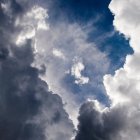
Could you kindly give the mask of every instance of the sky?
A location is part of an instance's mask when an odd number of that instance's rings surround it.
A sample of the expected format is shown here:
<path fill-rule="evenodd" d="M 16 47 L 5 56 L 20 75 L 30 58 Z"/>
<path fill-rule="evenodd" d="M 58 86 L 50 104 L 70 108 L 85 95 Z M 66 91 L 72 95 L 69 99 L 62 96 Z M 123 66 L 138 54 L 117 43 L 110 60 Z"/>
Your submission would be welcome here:
<path fill-rule="evenodd" d="M 139 102 L 140 96 L 140 47 L 139 34 L 140 28 L 139 22 L 140 16 L 140 4 L 139 0 L 0 0 L 0 92 L 0 140 L 133 140 L 139 140 L 140 134 L 140 106 Z"/>

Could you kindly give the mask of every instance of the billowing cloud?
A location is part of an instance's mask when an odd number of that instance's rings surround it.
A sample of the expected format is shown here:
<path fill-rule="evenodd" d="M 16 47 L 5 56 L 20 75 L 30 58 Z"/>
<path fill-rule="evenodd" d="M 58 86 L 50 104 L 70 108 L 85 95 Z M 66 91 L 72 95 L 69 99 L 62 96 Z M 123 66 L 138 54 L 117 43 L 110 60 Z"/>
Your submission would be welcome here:
<path fill-rule="evenodd" d="M 139 113 L 140 107 L 139 101 L 140 99 L 140 70 L 139 64 L 140 62 L 140 43 L 139 36 L 140 26 L 139 22 L 140 16 L 140 7 L 139 9 L 140 4 L 139 0 L 112 0 L 109 6 L 110 10 L 114 13 L 114 25 L 116 29 L 125 35 L 126 39 L 130 38 L 130 44 L 134 51 L 134 54 L 126 56 L 126 61 L 123 67 L 117 70 L 114 75 L 106 75 L 104 78 L 104 83 L 106 90 L 107 94 L 111 101 L 110 107 L 105 108 L 101 111 L 97 109 L 97 108 L 93 103 L 89 102 L 81 107 L 79 119 L 80 123 L 79 124 L 79 130 L 75 140 L 80 140 L 84 139 L 89 140 L 93 139 L 98 140 L 133 140 L 131 139 L 139 140 L 140 128 L 140 111 Z"/>
<path fill-rule="evenodd" d="M 122 107 L 111 109 L 111 110 L 107 108 L 102 109 L 99 105 L 97 101 L 91 101 L 86 103 L 81 106 L 79 119 L 80 123 L 78 127 L 78 133 L 75 139 L 76 140 L 114 140 L 118 140 L 119 133 L 118 132 L 122 130 L 126 122 L 125 121 L 125 108 L 120 108 Z"/>
<path fill-rule="evenodd" d="M 7 4 L 5 0 L 2 4 L 0 0 L 0 31 L 1 35 L 0 42 L 0 109 L 1 107 L 0 116 L 0 139 L 3 140 L 18 140 L 16 139 L 25 140 L 66 140 L 66 139 L 70 140 L 73 134 L 73 125 L 67 113 L 65 112 L 61 98 L 57 95 L 48 90 L 48 86 L 46 82 L 40 79 L 39 76 L 40 71 L 36 68 L 31 65 L 34 61 L 34 49 L 32 46 L 32 38 L 25 38 L 26 40 L 24 44 L 20 44 L 20 47 L 16 45 L 16 40 L 20 32 L 24 31 L 24 27 L 15 24 L 16 19 L 20 16 L 24 18 L 24 17 L 28 11 L 28 5 L 26 10 L 24 3 L 25 1 L 20 1 L 12 0 Z M 15 12 L 16 9 L 19 12 Z"/>
<path fill-rule="evenodd" d="M 47 30 L 49 29 L 49 25 L 46 23 L 46 19 L 48 18 L 47 10 L 39 6 L 35 5 L 24 14 L 23 17 L 18 17 L 16 20 L 15 24 L 16 26 L 20 26 L 22 29 L 19 35 L 18 35 L 16 43 L 17 45 L 24 44 L 28 38 L 29 39 L 34 38 L 34 44 L 35 46 L 36 37 L 35 39 L 37 31 L 42 29 L 43 30 Z"/>
<path fill-rule="evenodd" d="M 139 54 L 140 54 L 138 45 L 139 47 L 138 31 L 140 26 L 138 23 L 139 15 L 136 13 L 139 13 L 140 10 L 138 6 L 140 4 L 137 0 L 133 1 L 130 0 L 126 5 L 126 2 L 128 1 L 119 2 L 121 1 L 115 1 L 115 0 L 111 2 L 110 7 L 110 8 L 115 15 L 114 24 L 117 30 L 118 30 L 130 38 L 130 44 L 134 51 L 134 54 L 132 55 L 128 55 L 126 59 L 126 61 L 124 67 L 116 71 L 116 74 L 113 76 L 109 75 L 105 76 L 104 81 L 106 87 L 107 93 L 113 101 L 114 106 L 115 105 L 119 103 L 125 104 L 131 104 L 129 103 L 135 104 L 139 99 L 139 74 L 140 76 L 139 69 Z"/>
<path fill-rule="evenodd" d="M 125 37 L 130 39 L 130 44 L 134 50 L 134 54 L 127 56 L 124 67 L 116 71 L 115 75 L 105 75 L 104 80 L 105 90 L 102 82 L 104 74 L 108 72 L 110 63 L 106 54 L 97 49 L 95 43 L 89 41 L 87 27 L 76 23 L 72 23 L 62 20 L 52 23 L 50 22 L 45 3 L 38 5 L 39 1 L 17 0 L 0 1 L 0 18 L 2 19 L 0 23 L 0 31 L 1 35 L 0 42 L 0 106 L 1 110 L 0 117 L 0 139 L 5 140 L 13 140 L 17 139 L 24 140 L 70 140 L 73 135 L 74 128 L 71 119 L 76 127 L 77 123 L 77 117 L 80 104 L 86 99 L 90 97 L 90 101 L 86 102 L 81 106 L 78 119 L 79 123 L 77 133 L 76 140 L 131 140 L 133 139 L 138 140 L 140 127 L 139 120 L 140 113 L 139 112 L 140 107 L 139 102 L 139 85 L 139 55 L 140 51 L 139 46 L 139 4 L 138 0 L 123 0 L 113 0 L 109 6 L 114 15 L 114 27 L 126 36 Z M 96 100 L 91 101 L 97 93 L 105 93 L 106 88 L 107 95 L 111 101 L 110 107 L 106 107 L 102 105 Z M 97 92 L 95 89 L 101 89 Z"/>

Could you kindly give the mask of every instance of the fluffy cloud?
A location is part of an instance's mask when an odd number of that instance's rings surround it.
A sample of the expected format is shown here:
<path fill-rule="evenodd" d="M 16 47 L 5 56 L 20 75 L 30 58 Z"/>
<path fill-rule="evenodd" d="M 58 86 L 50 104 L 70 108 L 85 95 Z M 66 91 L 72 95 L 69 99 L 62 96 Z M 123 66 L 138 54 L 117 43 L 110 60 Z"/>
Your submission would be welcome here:
<path fill-rule="evenodd" d="M 123 67 L 116 71 L 114 75 L 106 75 L 104 78 L 104 83 L 106 90 L 107 94 L 111 101 L 110 107 L 102 109 L 102 111 L 98 110 L 94 103 L 89 102 L 81 107 L 79 119 L 80 123 L 79 124 L 79 130 L 75 140 L 80 140 L 84 139 L 89 140 L 93 139 L 98 140 L 133 140 L 131 139 L 139 140 L 140 126 L 140 111 L 139 113 L 140 107 L 139 101 L 140 99 L 140 70 L 139 64 L 140 62 L 140 39 L 139 41 L 140 32 L 139 34 L 140 28 L 139 20 L 140 18 L 140 4 L 139 0 L 112 0 L 109 6 L 114 15 L 114 25 L 116 29 L 122 33 L 128 38 L 130 39 L 130 44 L 134 51 L 134 55 L 129 55 L 126 57 L 126 61 Z"/>
<path fill-rule="evenodd" d="M 65 59 L 65 55 L 60 51 L 62 50 L 55 49 L 54 48 L 52 52 L 53 54 L 53 55 L 59 58 L 64 59 Z"/>
<path fill-rule="evenodd" d="M 102 111 L 97 101 L 91 101 L 86 103 L 81 106 L 79 119 L 80 123 L 78 127 L 78 133 L 75 139 L 76 140 L 97 140 L 118 140 L 120 137 L 118 132 L 122 130 L 125 124 L 125 108 L 116 108 L 112 109 L 104 108 Z"/>
<path fill-rule="evenodd" d="M 73 119 L 73 124 L 77 125 L 77 116 L 81 98 L 82 97 L 88 98 L 88 94 L 91 93 L 92 97 L 96 94 L 95 86 L 102 90 L 99 91 L 105 93 L 102 82 L 102 76 L 108 71 L 109 65 L 109 61 L 104 53 L 101 52 L 96 48 L 94 43 L 88 41 L 88 33 L 85 28 L 75 23 L 68 23 L 65 21 L 60 21 L 55 24 L 48 25 L 48 17 L 47 10 L 40 6 L 34 4 L 34 0 L 29 2 L 28 0 L 13 0 L 1 3 L 0 12 L 0 18 L 3 19 L 0 23 L 0 31 L 1 35 L 0 42 L 0 103 L 1 110 L 0 117 L 0 139 L 5 140 L 18 139 L 37 140 L 41 139 L 56 140 L 70 140 L 73 134 L 73 125 L 69 118 Z M 110 7 L 115 16 L 114 23 L 116 29 L 125 34 L 126 38 L 130 38 L 130 43 L 134 50 L 134 54 L 127 56 L 124 67 L 116 71 L 115 76 L 107 75 L 104 78 L 104 83 L 107 93 L 107 95 L 111 101 L 110 107 L 104 107 L 97 101 L 89 101 L 81 106 L 79 114 L 79 123 L 77 135 L 74 139 L 79 140 L 131 140 L 133 139 L 138 140 L 140 127 L 139 120 L 140 113 L 139 112 L 140 107 L 139 102 L 140 97 L 139 93 L 140 87 L 139 82 L 139 54 L 140 52 L 138 35 L 139 37 L 139 4 L 138 0 L 122 0 L 112 0 Z M 54 93 L 58 94 L 63 98 L 63 103 L 60 97 Z M 64 107 L 69 114 L 69 115 L 65 112 Z M 47 81 L 48 85 L 44 82 Z"/>
<path fill-rule="evenodd" d="M 128 55 L 126 59 L 126 61 L 124 67 L 116 71 L 116 74 L 113 76 L 109 75 L 105 76 L 104 81 L 106 87 L 107 93 L 113 101 L 113 103 L 114 105 L 118 103 L 132 103 L 132 104 L 136 102 L 137 105 L 136 99 L 137 101 L 139 98 L 139 81 L 140 79 L 139 74 L 140 76 L 139 69 L 139 53 L 140 55 L 139 48 L 139 37 L 138 39 L 139 34 L 138 31 L 140 26 L 138 23 L 139 15 L 136 13 L 139 13 L 140 10 L 138 6 L 140 4 L 137 0 L 128 2 L 124 0 L 123 2 L 117 1 L 116 2 L 115 0 L 111 2 L 110 7 L 110 8 L 115 15 L 114 24 L 117 30 L 118 30 L 127 36 L 130 37 L 130 44 L 131 46 L 134 50 L 134 54 L 132 55 Z M 118 95 L 118 99 L 117 97 Z"/>
<path fill-rule="evenodd" d="M 35 1 L 20 0 L 16 0 L 23 9 L 24 13 L 19 16 L 17 16 L 15 22 L 15 26 L 19 28 L 17 31 L 15 39 L 16 45 L 21 46 L 25 44 L 28 39 L 32 39 L 32 45 L 35 50 L 35 60 L 32 64 L 32 66 L 37 68 L 40 72 L 39 77 L 47 82 L 49 90 L 61 96 L 66 110 L 69 114 L 69 116 L 72 120 L 76 127 L 77 123 L 77 119 L 79 107 L 83 101 L 89 97 L 95 98 L 95 93 L 94 95 L 93 90 L 99 90 L 96 94 L 100 93 L 104 94 L 105 92 L 103 85 L 102 80 L 103 75 L 107 72 L 110 64 L 108 59 L 106 55 L 98 50 L 94 43 L 88 41 L 88 32 L 85 26 L 82 26 L 76 23 L 69 23 L 63 20 L 59 20 L 55 23 L 51 23 L 49 20 L 49 16 L 46 9 L 48 1 L 43 1 L 36 2 L 41 4 L 44 7 L 38 6 L 33 6 Z M 49 13 L 53 13 L 54 8 L 50 6 Z"/>
<path fill-rule="evenodd" d="M 45 20 L 48 18 L 47 10 L 39 6 L 35 5 L 24 14 L 23 17 L 18 17 L 16 20 L 15 24 L 16 26 L 20 26 L 22 29 L 19 35 L 18 35 L 16 43 L 17 45 L 24 44 L 28 38 L 29 39 L 34 38 L 34 46 L 36 42 L 35 38 L 37 31 L 38 30 L 42 29 L 43 30 L 48 30 L 49 26 L 49 24 L 48 26 Z"/>
<path fill-rule="evenodd" d="M 75 75 L 76 80 L 75 81 L 76 84 L 85 84 L 89 82 L 89 78 L 87 77 L 82 76 L 81 73 L 84 69 L 86 67 L 82 64 L 84 63 L 78 62 L 74 62 L 76 63 L 72 66 L 71 71 L 71 73 L 74 77 Z"/>
<path fill-rule="evenodd" d="M 61 98 L 57 95 L 49 91 L 47 83 L 39 78 L 40 71 L 36 68 L 31 66 L 34 60 L 34 50 L 32 46 L 32 40 L 27 38 L 24 45 L 20 45 L 20 47 L 16 45 L 16 40 L 18 33 L 22 32 L 23 27 L 15 24 L 16 19 L 20 16 L 24 17 L 28 11 L 28 6 L 24 8 L 24 3 L 13 0 L 8 3 L 8 11 L 10 11 L 10 17 L 8 12 L 6 11 L 4 5 L 7 5 L 7 3 L 0 3 L 0 22 L 0 31 L 1 35 L 0 42 L 0 109 L 1 107 L 0 116 L 0 140 L 18 140 L 16 139 L 24 140 L 57 140 L 70 140 L 73 134 L 74 127 L 67 113 L 65 112 Z M 17 9 L 18 13 L 14 11 Z"/>

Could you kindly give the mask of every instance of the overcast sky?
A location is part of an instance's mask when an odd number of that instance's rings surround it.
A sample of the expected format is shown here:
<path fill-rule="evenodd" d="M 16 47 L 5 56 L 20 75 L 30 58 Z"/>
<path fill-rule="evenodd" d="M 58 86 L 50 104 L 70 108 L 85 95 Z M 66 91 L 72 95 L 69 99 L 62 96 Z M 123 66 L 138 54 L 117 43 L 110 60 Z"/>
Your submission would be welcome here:
<path fill-rule="evenodd" d="M 0 111 L 0 140 L 133 140 L 139 140 L 140 134 L 140 106 L 139 102 L 140 98 L 140 25 L 140 0 L 0 0 Z"/>

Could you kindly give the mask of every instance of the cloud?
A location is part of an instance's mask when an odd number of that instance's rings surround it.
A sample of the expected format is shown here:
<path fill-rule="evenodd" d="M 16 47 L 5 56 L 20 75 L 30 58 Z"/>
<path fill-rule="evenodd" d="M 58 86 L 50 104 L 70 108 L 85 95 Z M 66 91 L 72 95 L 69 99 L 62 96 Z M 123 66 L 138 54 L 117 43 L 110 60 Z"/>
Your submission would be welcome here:
<path fill-rule="evenodd" d="M 35 5 L 24 14 L 23 17 L 18 17 L 16 20 L 15 24 L 16 26 L 20 26 L 22 29 L 19 35 L 18 36 L 16 43 L 17 45 L 24 44 L 27 39 L 35 38 L 36 34 L 37 30 L 47 30 L 49 29 L 49 25 L 47 25 L 46 20 L 48 17 L 47 10 L 39 6 Z M 33 40 L 37 41 L 35 39 Z"/>
<path fill-rule="evenodd" d="M 65 59 L 65 57 L 61 50 L 55 49 L 54 48 L 52 52 L 53 54 L 53 55 L 59 58 L 64 59 Z"/>
<path fill-rule="evenodd" d="M 104 83 L 106 90 L 106 92 L 111 101 L 110 107 L 103 108 L 101 112 L 94 104 L 94 103 L 88 102 L 81 107 L 79 119 L 79 128 L 78 133 L 75 140 L 80 140 L 84 139 L 89 140 L 93 139 L 98 140 L 133 140 L 131 139 L 139 140 L 140 124 L 140 120 L 139 118 L 140 114 L 139 109 L 140 111 L 140 106 L 139 102 L 140 98 L 140 82 L 139 61 L 140 51 L 139 44 L 140 46 L 139 38 L 140 32 L 139 34 L 140 27 L 139 23 L 140 15 L 139 16 L 140 10 L 139 6 L 140 2 L 137 0 L 112 0 L 109 6 L 114 15 L 114 25 L 117 30 L 124 34 L 126 38 L 130 40 L 130 44 L 134 51 L 134 54 L 126 56 L 126 61 L 123 67 L 117 70 L 114 75 L 105 75 L 104 79 Z"/>
<path fill-rule="evenodd" d="M 81 73 L 85 68 L 86 67 L 82 64 L 84 63 L 78 62 L 74 62 L 76 63 L 72 66 L 71 70 L 71 74 L 73 77 L 74 75 L 76 79 L 75 82 L 77 84 L 85 84 L 89 82 L 89 78 L 87 77 L 82 76 Z"/>
<path fill-rule="evenodd" d="M 56 24 L 48 25 L 48 19 L 49 17 L 46 9 L 38 5 L 34 5 L 34 1 L 22 0 L 11 0 L 11 1 L 0 3 L 0 18 L 2 19 L 0 23 L 1 28 L 0 29 L 1 36 L 0 41 L 0 106 L 1 110 L 0 117 L 0 139 L 5 140 L 13 139 L 40 140 L 46 139 L 61 140 L 69 140 L 73 135 L 74 128 L 70 119 L 72 119 L 76 127 L 77 123 L 77 118 L 81 97 L 88 98 L 89 93 L 94 96 L 97 91 L 95 90 L 97 85 L 101 92 L 105 93 L 102 82 L 102 76 L 108 71 L 109 65 L 109 61 L 106 55 L 98 50 L 94 43 L 88 41 L 88 33 L 84 27 L 75 23 L 69 23 L 65 21 L 60 21 Z M 126 38 L 130 38 L 130 44 L 134 50 L 134 54 L 127 56 L 124 67 L 116 71 L 115 75 L 106 75 L 104 78 L 104 83 L 107 93 L 107 95 L 111 101 L 110 107 L 105 107 L 97 101 L 91 100 L 83 104 L 80 109 L 79 116 L 79 122 L 76 140 L 133 140 L 131 139 L 139 140 L 139 132 L 140 128 L 139 119 L 140 114 L 139 111 L 140 107 L 139 102 L 140 97 L 139 94 L 140 87 L 139 70 L 139 29 L 139 4 L 138 0 L 120 1 L 122 0 L 112 0 L 110 7 L 115 16 L 114 21 L 114 25 L 121 33 L 125 34 Z M 65 112 L 64 107 L 69 114 L 69 115 Z M 77 61 L 75 63 L 75 57 Z"/>
<path fill-rule="evenodd" d="M 102 81 L 103 74 L 107 72 L 110 64 L 108 59 L 106 55 L 98 50 L 95 46 L 94 42 L 88 42 L 88 32 L 81 26 L 76 23 L 68 23 L 65 21 L 60 21 L 56 24 L 49 24 L 49 30 L 45 31 L 39 31 L 36 35 L 36 49 L 38 53 L 36 55 L 36 60 L 34 63 L 35 66 L 39 68 L 44 63 L 46 67 L 46 73 L 40 76 L 49 84 L 49 89 L 56 93 L 62 97 L 63 101 L 66 105 L 65 108 L 76 125 L 77 125 L 77 118 L 79 106 L 82 103 L 78 101 L 83 99 L 80 98 L 87 98 L 89 94 L 94 97 L 93 89 L 95 89 L 98 80 L 99 84 L 98 85 L 104 94 L 104 90 L 103 86 Z M 89 85 L 90 88 L 84 87 Z M 75 108 L 75 110 L 72 109 Z"/>
<path fill-rule="evenodd" d="M 79 119 L 80 123 L 78 127 L 78 133 L 75 139 L 76 140 L 97 140 L 117 140 L 116 137 L 118 138 L 118 132 L 121 131 L 125 124 L 125 113 L 124 109 L 126 108 L 117 108 L 111 109 L 111 111 L 107 108 L 105 108 L 101 113 L 101 111 L 98 106 L 97 101 L 92 101 L 85 103 L 81 106 Z"/>
<path fill-rule="evenodd" d="M 61 98 L 57 95 L 48 90 L 48 86 L 46 82 L 39 78 L 39 70 L 31 65 L 34 61 L 34 49 L 32 46 L 32 40 L 27 38 L 24 44 L 19 46 L 16 45 L 16 39 L 18 35 L 24 28 L 19 25 L 15 25 L 15 22 L 19 15 L 24 17 L 24 16 L 28 10 L 28 6 L 24 7 L 24 2 L 12 0 L 9 4 L 10 17 L 0 6 L 0 18 L 2 22 L 0 22 L 0 30 L 1 34 L 0 45 L 0 109 L 1 107 L 0 116 L 0 140 L 14 140 L 18 139 L 23 140 L 44 140 L 48 139 L 59 140 L 70 140 L 73 135 L 74 128 L 72 122 L 69 118 L 68 114 L 65 112 L 63 104 Z M 18 10 L 20 14 L 18 15 L 13 12 L 16 10 Z M 23 7 L 16 9 L 13 5 L 17 7 Z M 25 11 L 22 9 L 26 9 Z M 1 1 L 0 4 L 1 7 Z"/>
<path fill-rule="evenodd" d="M 109 75 L 105 76 L 104 80 L 104 84 L 105 82 L 107 92 L 112 99 L 114 103 L 115 104 L 123 102 L 124 102 L 125 99 L 129 103 L 135 102 L 139 96 L 139 52 L 140 54 L 139 50 L 138 35 L 139 26 L 137 22 L 139 15 L 136 14 L 140 12 L 139 11 L 140 9 L 136 6 L 140 4 L 139 3 L 138 1 L 132 1 L 130 0 L 126 5 L 126 1 L 121 2 L 119 1 L 112 1 L 110 5 L 110 9 L 112 10 L 115 15 L 114 24 L 116 28 L 117 29 L 124 34 L 130 38 L 130 44 L 134 51 L 134 54 L 132 55 L 128 55 L 126 59 L 126 61 L 124 67 L 116 71 L 116 74 L 113 76 Z M 118 96 L 120 98 L 120 102 L 116 97 L 114 96 Z M 110 93 L 113 92 L 114 92 L 114 94 Z M 120 8 L 116 8 L 119 7 L 120 5 Z M 131 22 L 130 20 L 131 18 Z"/>

